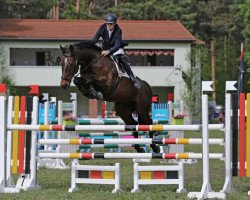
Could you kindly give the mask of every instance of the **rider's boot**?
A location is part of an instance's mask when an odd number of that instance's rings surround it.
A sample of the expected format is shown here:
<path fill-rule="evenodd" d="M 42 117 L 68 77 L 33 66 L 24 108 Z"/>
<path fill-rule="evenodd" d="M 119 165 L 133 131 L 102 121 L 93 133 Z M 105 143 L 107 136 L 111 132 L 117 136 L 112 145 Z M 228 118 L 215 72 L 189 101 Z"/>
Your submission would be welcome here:
<path fill-rule="evenodd" d="M 134 86 L 138 89 L 140 89 L 141 85 L 140 81 L 135 77 L 132 71 L 130 66 L 126 64 L 125 63 L 124 68 L 125 70 L 132 81 Z"/>
<path fill-rule="evenodd" d="M 99 91 L 96 90 L 93 85 L 90 85 L 89 90 L 89 98 L 92 99 L 103 100 L 103 94 Z"/>

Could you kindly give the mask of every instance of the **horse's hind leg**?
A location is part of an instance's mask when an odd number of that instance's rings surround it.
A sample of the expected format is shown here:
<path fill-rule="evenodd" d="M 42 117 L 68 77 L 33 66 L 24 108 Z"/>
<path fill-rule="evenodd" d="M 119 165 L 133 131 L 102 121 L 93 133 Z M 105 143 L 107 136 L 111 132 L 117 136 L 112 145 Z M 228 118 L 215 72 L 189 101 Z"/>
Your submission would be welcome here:
<path fill-rule="evenodd" d="M 151 104 L 150 106 L 151 102 L 145 102 L 144 104 L 142 103 L 138 103 L 137 108 L 138 116 L 138 120 L 139 124 L 152 125 L 153 123 L 153 122 L 149 115 Z M 160 153 L 160 148 L 159 146 L 155 144 L 151 144 L 150 147 L 152 148 L 153 152 L 158 153 Z M 150 131 L 149 134 L 150 138 L 153 138 L 153 133 L 155 132 Z"/>
<path fill-rule="evenodd" d="M 129 105 L 121 103 L 115 103 L 115 107 L 116 113 L 124 122 L 125 124 L 130 125 L 137 125 L 138 123 L 134 119 L 132 116 L 133 110 L 134 112 L 134 107 L 133 105 Z M 146 152 L 145 151 L 139 144 L 135 144 L 134 147 L 135 148 L 137 152 L 142 153 Z M 138 132 L 133 132 L 134 138 L 138 138 Z"/>
<path fill-rule="evenodd" d="M 139 116 L 138 119 L 139 124 L 152 125 L 152 123 L 153 123 L 151 118 L 149 116 L 149 119 L 146 119 L 144 122 Z M 151 145 L 150 143 L 150 146 L 152 149 L 154 153 L 160 153 L 160 147 L 157 145 L 152 143 Z M 153 138 L 154 133 L 153 131 L 149 131 L 149 134 L 150 138 Z"/>

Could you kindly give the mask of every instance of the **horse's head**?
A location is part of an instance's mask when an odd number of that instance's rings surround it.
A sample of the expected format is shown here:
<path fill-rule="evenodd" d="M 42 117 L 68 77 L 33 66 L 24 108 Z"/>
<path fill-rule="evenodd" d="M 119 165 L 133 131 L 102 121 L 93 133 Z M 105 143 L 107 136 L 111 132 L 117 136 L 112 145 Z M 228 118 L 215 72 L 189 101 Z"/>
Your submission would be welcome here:
<path fill-rule="evenodd" d="M 60 48 L 62 53 L 61 61 L 62 71 L 61 81 L 60 86 L 64 89 L 68 89 L 70 86 L 71 81 L 74 76 L 78 71 L 78 67 L 79 68 L 77 64 L 76 53 L 74 50 L 74 47 L 71 45 L 68 46 L 70 47 L 62 47 L 60 44 Z"/>

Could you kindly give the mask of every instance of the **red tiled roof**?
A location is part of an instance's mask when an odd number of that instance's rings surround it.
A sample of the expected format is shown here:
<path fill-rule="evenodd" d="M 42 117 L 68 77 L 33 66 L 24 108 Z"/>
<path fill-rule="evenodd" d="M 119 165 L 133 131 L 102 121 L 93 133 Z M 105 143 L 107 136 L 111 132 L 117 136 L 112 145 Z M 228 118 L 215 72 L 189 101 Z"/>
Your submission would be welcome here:
<path fill-rule="evenodd" d="M 27 39 L 28 40 L 34 39 L 41 40 L 76 40 L 89 39 L 93 37 L 98 28 L 103 22 L 102 20 L 59 20 L 37 19 L 0 19 L 0 40 L 6 39 L 17 40 Z M 150 21 L 128 20 L 119 20 L 118 23 L 123 31 L 123 39 L 128 40 L 154 40 L 177 41 L 194 41 L 195 37 L 178 21 Z"/>

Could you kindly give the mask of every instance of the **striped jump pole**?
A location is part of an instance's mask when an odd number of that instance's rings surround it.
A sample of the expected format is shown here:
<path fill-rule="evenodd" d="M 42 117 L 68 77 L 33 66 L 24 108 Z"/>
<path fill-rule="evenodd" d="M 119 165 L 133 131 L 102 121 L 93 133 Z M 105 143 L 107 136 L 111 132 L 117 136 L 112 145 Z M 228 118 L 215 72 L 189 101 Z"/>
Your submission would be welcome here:
<path fill-rule="evenodd" d="M 41 158 L 56 158 L 81 159 L 85 160 L 94 159 L 202 159 L 202 153 L 175 153 L 177 154 L 171 153 L 40 153 L 37 155 Z M 218 153 L 210 153 L 209 156 L 210 159 L 222 159 L 224 158 L 224 154 Z"/>
<path fill-rule="evenodd" d="M 79 147 L 80 151 L 78 152 L 82 152 L 87 149 L 92 149 L 105 148 L 103 149 L 112 148 L 118 148 L 131 147 L 135 147 L 135 144 L 97 144 L 95 145 L 80 145 Z M 139 145 L 142 147 L 148 146 L 150 145 Z"/>
<path fill-rule="evenodd" d="M 84 119 L 86 118 L 82 119 L 78 119 L 77 123 L 80 125 L 123 125 L 125 124 L 123 120 L 119 118 L 107 118 L 103 119 L 89 118 Z M 167 124 L 168 122 L 168 120 L 153 120 L 153 124 Z M 53 124 L 58 124 L 58 120 L 54 120 L 50 123 Z"/>
<path fill-rule="evenodd" d="M 125 124 L 123 120 L 119 118 L 110 118 L 100 119 L 92 118 L 88 118 L 86 119 L 78 119 L 78 124 L 81 125 L 123 125 Z M 168 120 L 153 120 L 153 124 L 167 124 L 168 122 Z"/>
<path fill-rule="evenodd" d="M 112 137 L 117 136 L 132 136 L 134 135 L 133 132 L 104 132 L 88 133 L 81 133 L 80 131 L 79 136 L 80 137 L 87 137 L 102 136 L 114 136 Z M 166 135 L 169 133 L 166 131 L 162 131 L 157 133 L 160 135 Z M 149 133 L 140 131 L 139 133 L 138 131 L 138 135 L 141 136 L 143 136 Z"/>
<path fill-rule="evenodd" d="M 63 145 L 67 144 L 74 145 L 84 145 L 93 144 L 91 145 L 98 144 L 159 144 L 163 144 L 161 145 L 168 144 L 202 144 L 202 139 L 198 138 L 165 138 L 161 139 L 151 138 L 147 138 L 125 139 L 94 139 L 88 138 L 84 139 L 80 139 L 76 138 L 78 139 L 41 139 L 37 142 L 40 144 L 47 145 L 58 144 Z M 224 139 L 209 139 L 209 144 L 218 144 L 223 145 L 224 143 Z"/>
<path fill-rule="evenodd" d="M 72 125 L 74 126 L 68 125 L 28 125 L 12 124 L 7 126 L 8 131 L 9 130 L 22 130 L 43 131 L 86 131 L 88 132 L 93 131 L 97 132 L 110 131 L 177 131 L 181 130 L 186 131 L 197 131 L 201 130 L 202 126 L 203 125 Z M 212 125 L 207 125 L 209 130 L 220 130 L 224 128 L 224 124 L 210 124 Z"/>

